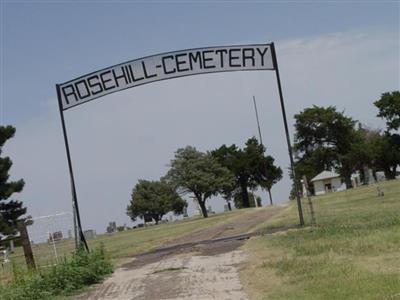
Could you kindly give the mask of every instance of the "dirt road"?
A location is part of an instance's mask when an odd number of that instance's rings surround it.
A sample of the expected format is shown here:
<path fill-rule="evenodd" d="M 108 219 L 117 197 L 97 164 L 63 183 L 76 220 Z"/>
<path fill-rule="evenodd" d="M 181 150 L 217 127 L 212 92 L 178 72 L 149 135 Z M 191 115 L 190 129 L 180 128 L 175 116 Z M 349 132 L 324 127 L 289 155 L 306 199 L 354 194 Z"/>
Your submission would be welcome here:
<path fill-rule="evenodd" d="M 248 299 L 239 280 L 238 269 L 246 260 L 246 256 L 239 248 L 243 243 L 245 238 L 248 238 L 257 226 L 280 211 L 279 207 L 264 209 L 258 209 L 253 212 L 241 215 L 222 225 L 196 232 L 190 235 L 175 240 L 161 248 L 136 256 L 129 262 L 115 271 L 113 275 L 102 283 L 98 285 L 90 292 L 75 298 L 82 300 L 119 299 L 123 300 L 133 299 L 144 300 L 167 299 L 221 299 Z"/>

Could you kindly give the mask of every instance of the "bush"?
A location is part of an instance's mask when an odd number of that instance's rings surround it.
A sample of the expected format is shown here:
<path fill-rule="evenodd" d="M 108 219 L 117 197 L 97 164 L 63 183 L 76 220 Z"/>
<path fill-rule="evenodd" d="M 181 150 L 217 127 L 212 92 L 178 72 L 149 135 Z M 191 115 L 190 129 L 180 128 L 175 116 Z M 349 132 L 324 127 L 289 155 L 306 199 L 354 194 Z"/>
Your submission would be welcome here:
<path fill-rule="evenodd" d="M 24 272 L 14 266 L 14 276 L 12 281 L 4 285 L 0 285 L 0 300 L 35 300 L 52 299 L 56 296 L 65 296 L 84 287 L 98 282 L 103 279 L 106 275 L 112 273 L 112 265 L 105 253 L 102 247 L 89 253 L 83 251 L 79 251 L 70 258 L 65 258 L 58 264 L 46 270 Z"/>

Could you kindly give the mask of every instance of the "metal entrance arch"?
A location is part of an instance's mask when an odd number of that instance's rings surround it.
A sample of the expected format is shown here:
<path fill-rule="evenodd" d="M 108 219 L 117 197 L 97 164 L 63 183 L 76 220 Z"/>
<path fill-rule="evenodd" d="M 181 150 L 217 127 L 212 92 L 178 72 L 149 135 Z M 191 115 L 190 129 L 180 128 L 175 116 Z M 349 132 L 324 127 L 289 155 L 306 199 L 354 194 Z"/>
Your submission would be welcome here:
<path fill-rule="evenodd" d="M 74 107 L 118 91 L 158 81 L 194 75 L 221 72 L 244 71 L 257 71 L 264 70 L 275 71 L 288 150 L 296 194 L 300 226 L 305 225 L 302 211 L 299 191 L 295 173 L 293 156 L 279 72 L 274 43 L 263 44 L 239 45 L 199 48 L 182 50 L 154 55 L 126 62 L 97 71 L 60 84 L 56 84 L 58 102 L 70 176 L 73 211 L 74 215 L 75 239 L 76 249 L 82 244 L 86 250 L 89 250 L 82 228 L 70 151 L 64 116 L 64 111 Z"/>

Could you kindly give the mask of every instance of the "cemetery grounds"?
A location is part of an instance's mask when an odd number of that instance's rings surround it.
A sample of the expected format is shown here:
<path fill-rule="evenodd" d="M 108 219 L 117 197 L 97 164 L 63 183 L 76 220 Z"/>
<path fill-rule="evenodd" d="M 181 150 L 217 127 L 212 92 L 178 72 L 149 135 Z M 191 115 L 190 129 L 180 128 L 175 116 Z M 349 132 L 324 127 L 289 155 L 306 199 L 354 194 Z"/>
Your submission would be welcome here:
<path fill-rule="evenodd" d="M 137 299 L 156 299 L 162 295 L 170 299 L 197 299 L 201 295 L 205 299 L 275 299 L 400 299 L 400 180 L 395 180 L 312 198 L 316 219 L 316 225 L 311 225 L 310 214 L 307 198 L 302 201 L 306 224 L 304 228 L 287 228 L 298 222 L 296 202 L 259 209 L 249 209 L 214 215 L 207 219 L 195 218 L 107 235 L 100 235 L 89 241 L 90 248 L 103 244 L 116 265 L 115 273 L 103 283 L 95 286 L 81 296 L 75 296 L 79 299 L 130 299 L 135 291 Z M 49 246 L 37 244 L 33 246 L 37 265 L 44 267 L 55 262 Z M 234 239 L 226 242 L 203 244 L 196 242 L 255 231 L 263 235 L 241 240 Z M 59 256 L 68 255 L 73 249 L 73 241 L 65 241 Z M 21 250 L 17 249 L 13 257 L 15 265 L 24 266 Z M 181 247 L 172 247 L 170 251 L 146 251 L 170 246 L 187 244 Z M 11 272 L 3 268 L 0 274 L 3 281 L 11 276 Z M 384 197 L 378 196 L 378 188 L 384 192 Z"/>

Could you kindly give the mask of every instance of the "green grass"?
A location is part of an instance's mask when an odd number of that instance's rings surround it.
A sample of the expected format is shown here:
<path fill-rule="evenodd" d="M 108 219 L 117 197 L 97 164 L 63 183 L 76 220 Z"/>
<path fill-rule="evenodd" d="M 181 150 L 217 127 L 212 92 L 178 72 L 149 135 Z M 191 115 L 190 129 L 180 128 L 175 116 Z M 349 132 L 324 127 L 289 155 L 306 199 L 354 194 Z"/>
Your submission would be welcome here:
<path fill-rule="evenodd" d="M 81 251 L 68 258 L 64 258 L 58 264 L 47 269 L 43 269 L 38 271 L 27 271 L 14 266 L 14 276 L 9 282 L 0 284 L 0 299 L 5 300 L 32 300 L 59 299 L 77 292 L 90 285 L 99 282 L 106 276 L 112 273 L 112 264 L 102 248 L 93 250 L 89 253 Z"/>
<path fill-rule="evenodd" d="M 116 266 L 122 263 L 126 258 L 138 253 L 146 251 L 172 240 L 194 232 L 214 226 L 222 224 L 236 217 L 240 214 L 252 212 L 254 209 L 246 209 L 212 215 L 206 219 L 198 217 L 186 219 L 179 221 L 166 223 L 112 234 L 108 234 L 98 235 L 96 239 L 88 240 L 89 247 L 92 249 L 104 245 L 105 250 Z M 41 244 L 36 244 L 32 246 L 33 251 L 36 263 L 40 269 L 48 268 L 57 263 L 54 253 L 54 248 L 46 243 Z M 74 252 L 74 244 L 72 240 L 65 240 L 56 244 L 58 256 L 62 257 L 70 255 Z M 17 248 L 11 259 L 13 260 L 14 264 L 21 268 L 25 268 L 25 260 L 21 248 Z M 12 265 L 7 263 L 4 267 L 0 267 L 0 282 L 9 279 L 12 274 Z"/>
<path fill-rule="evenodd" d="M 257 299 L 400 299 L 400 181 L 391 181 L 380 185 L 385 193 L 385 197 L 377 197 L 377 185 L 312 198 L 316 214 L 317 225 L 253 239 L 246 244 L 245 249 L 250 258 L 250 263 L 241 274 L 252 298 Z M 265 229 L 298 223 L 297 210 L 294 201 L 279 215 L 263 225 Z M 302 202 L 307 224 L 311 223 L 307 201 Z"/>

